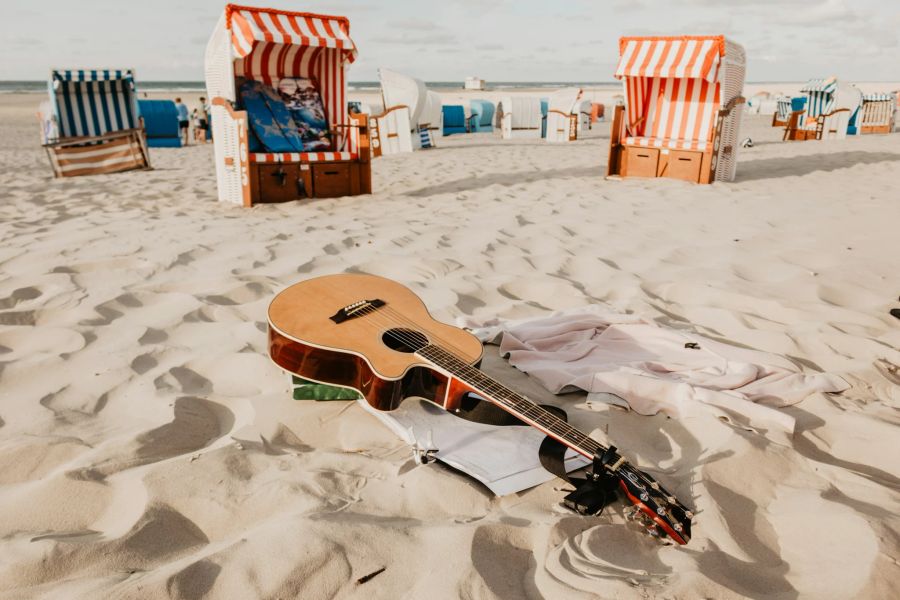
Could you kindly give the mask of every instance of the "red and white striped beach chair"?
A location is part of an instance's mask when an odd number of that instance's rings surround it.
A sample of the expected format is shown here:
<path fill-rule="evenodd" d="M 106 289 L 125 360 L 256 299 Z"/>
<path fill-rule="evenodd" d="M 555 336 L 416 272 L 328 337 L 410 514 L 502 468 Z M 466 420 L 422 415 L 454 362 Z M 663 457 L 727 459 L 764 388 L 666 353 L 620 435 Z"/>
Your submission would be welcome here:
<path fill-rule="evenodd" d="M 366 114 L 349 115 L 346 99 L 346 75 L 348 66 L 356 59 L 357 50 L 349 34 L 349 21 L 344 17 L 232 5 L 228 4 L 207 45 L 205 63 L 206 85 L 210 97 L 219 200 L 246 206 L 261 202 L 278 202 L 310 197 L 331 197 L 371 193 L 370 156 Z M 307 78 L 317 81 L 334 146 L 328 151 L 302 152 L 250 152 L 248 142 L 248 113 L 237 108 L 237 77 L 275 87 L 282 78 Z"/>
<path fill-rule="evenodd" d="M 745 53 L 741 46 L 721 36 L 679 36 L 675 37 L 624 37 L 620 39 L 620 58 L 615 77 L 623 81 L 627 106 L 617 106 L 611 130 L 611 142 L 607 175 L 611 177 L 620 176 L 667 177 L 701 183 L 733 180 L 735 175 L 739 128 L 744 99 L 742 95 L 745 72 Z"/>

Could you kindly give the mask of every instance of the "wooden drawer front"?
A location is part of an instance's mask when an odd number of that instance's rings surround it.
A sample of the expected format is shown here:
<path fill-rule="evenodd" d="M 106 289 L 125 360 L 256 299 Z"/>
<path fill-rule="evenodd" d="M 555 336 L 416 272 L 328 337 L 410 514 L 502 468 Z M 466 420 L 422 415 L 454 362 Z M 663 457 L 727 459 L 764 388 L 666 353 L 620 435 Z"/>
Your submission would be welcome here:
<path fill-rule="evenodd" d="M 351 165 L 344 163 L 323 163 L 323 164 L 312 164 L 314 196 L 320 198 L 345 196 L 351 194 Z"/>
<path fill-rule="evenodd" d="M 298 184 L 298 179 L 300 175 L 299 164 L 293 163 L 284 164 L 256 165 L 259 190 L 259 202 L 269 203 L 290 201 L 305 197 L 300 191 Z"/>
<path fill-rule="evenodd" d="M 648 148 L 628 146 L 626 153 L 626 165 L 627 171 L 626 175 L 630 177 L 657 177 L 657 170 L 659 159 L 659 150 L 654 148 Z"/>
<path fill-rule="evenodd" d="M 700 175 L 703 153 L 695 151 L 673 150 L 670 153 L 668 163 L 668 177 L 697 183 L 700 179 Z"/>

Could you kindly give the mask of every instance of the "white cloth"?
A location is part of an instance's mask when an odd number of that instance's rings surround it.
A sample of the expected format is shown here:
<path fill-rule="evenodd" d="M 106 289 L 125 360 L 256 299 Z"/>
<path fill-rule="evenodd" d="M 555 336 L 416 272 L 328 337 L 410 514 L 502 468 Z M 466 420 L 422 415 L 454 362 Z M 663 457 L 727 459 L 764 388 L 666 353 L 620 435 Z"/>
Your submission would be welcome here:
<path fill-rule="evenodd" d="M 393 411 L 385 412 L 374 409 L 364 400 L 357 401 L 363 408 L 377 417 L 400 438 L 417 449 L 433 451 L 433 457 L 465 473 L 481 482 L 498 496 L 516 493 L 554 479 L 554 475 L 544 469 L 540 463 L 539 449 L 545 435 L 536 429 L 524 426 L 499 427 L 464 420 L 423 399 L 409 398 Z M 586 466 L 591 462 L 570 450 L 565 454 L 565 466 L 567 473 Z"/>
<path fill-rule="evenodd" d="M 850 387 L 841 377 L 824 373 L 803 374 L 793 362 L 774 354 L 732 346 L 697 335 L 662 327 L 636 316 L 616 314 L 596 305 L 525 321 L 466 323 L 483 342 L 499 343 L 501 355 L 508 356 L 510 364 L 534 378 L 552 393 L 559 393 L 576 388 L 587 391 L 591 401 L 609 401 L 608 393 L 617 396 L 638 413 L 650 415 L 661 411 L 672 417 L 683 418 L 711 410 L 719 416 L 749 428 L 766 430 L 774 427 L 793 434 L 794 419 L 776 408 L 797 403 L 814 392 L 841 392 Z"/>

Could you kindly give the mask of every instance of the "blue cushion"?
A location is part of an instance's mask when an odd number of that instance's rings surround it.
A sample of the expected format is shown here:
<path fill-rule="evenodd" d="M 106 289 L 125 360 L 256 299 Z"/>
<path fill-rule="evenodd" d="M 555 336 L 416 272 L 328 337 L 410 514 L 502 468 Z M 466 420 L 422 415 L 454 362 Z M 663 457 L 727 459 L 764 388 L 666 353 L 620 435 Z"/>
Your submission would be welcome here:
<path fill-rule="evenodd" d="M 270 87 L 259 82 L 247 80 L 240 85 L 240 95 L 244 108 L 248 111 L 249 128 L 257 137 L 260 145 L 268 152 L 303 152 L 303 141 L 299 134 L 297 126 L 285 104 L 278 93 Z"/>
<path fill-rule="evenodd" d="M 471 116 L 470 120 L 473 131 L 485 132 L 493 130 L 494 104 L 486 100 L 474 99 L 470 101 Z"/>
<path fill-rule="evenodd" d="M 330 131 L 323 103 L 320 94 L 312 80 L 305 78 L 286 78 L 279 81 L 278 90 L 293 118 L 306 151 L 326 151 L 331 149 Z"/>
<path fill-rule="evenodd" d="M 460 105 L 442 105 L 443 123 L 443 134 L 448 135 L 467 132 L 464 107 Z"/>

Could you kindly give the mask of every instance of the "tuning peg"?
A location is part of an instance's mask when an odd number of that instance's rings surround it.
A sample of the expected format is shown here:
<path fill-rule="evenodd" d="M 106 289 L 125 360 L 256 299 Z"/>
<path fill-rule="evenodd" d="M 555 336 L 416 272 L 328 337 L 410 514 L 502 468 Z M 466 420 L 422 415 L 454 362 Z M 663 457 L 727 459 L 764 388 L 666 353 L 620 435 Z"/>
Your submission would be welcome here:
<path fill-rule="evenodd" d="M 688 510 L 686 510 L 685 512 L 684 510 L 685 517 L 688 519 L 693 519 L 694 515 L 692 511 Z"/>
<path fill-rule="evenodd" d="M 678 502 L 676 497 L 669 495 L 670 496 L 666 496 L 666 501 L 670 504 L 677 504 L 677 502 Z"/>
<path fill-rule="evenodd" d="M 650 486 L 653 490 L 657 491 L 660 489 L 660 485 L 656 481 L 652 481 L 650 484 Z"/>
<path fill-rule="evenodd" d="M 683 529 L 683 527 L 680 523 L 676 522 L 672 524 L 672 526 L 675 531 L 680 533 Z"/>
<path fill-rule="evenodd" d="M 648 496 L 650 495 L 645 492 L 642 492 L 640 495 L 640 499 L 644 502 L 645 502 L 649 501 L 650 497 Z"/>

